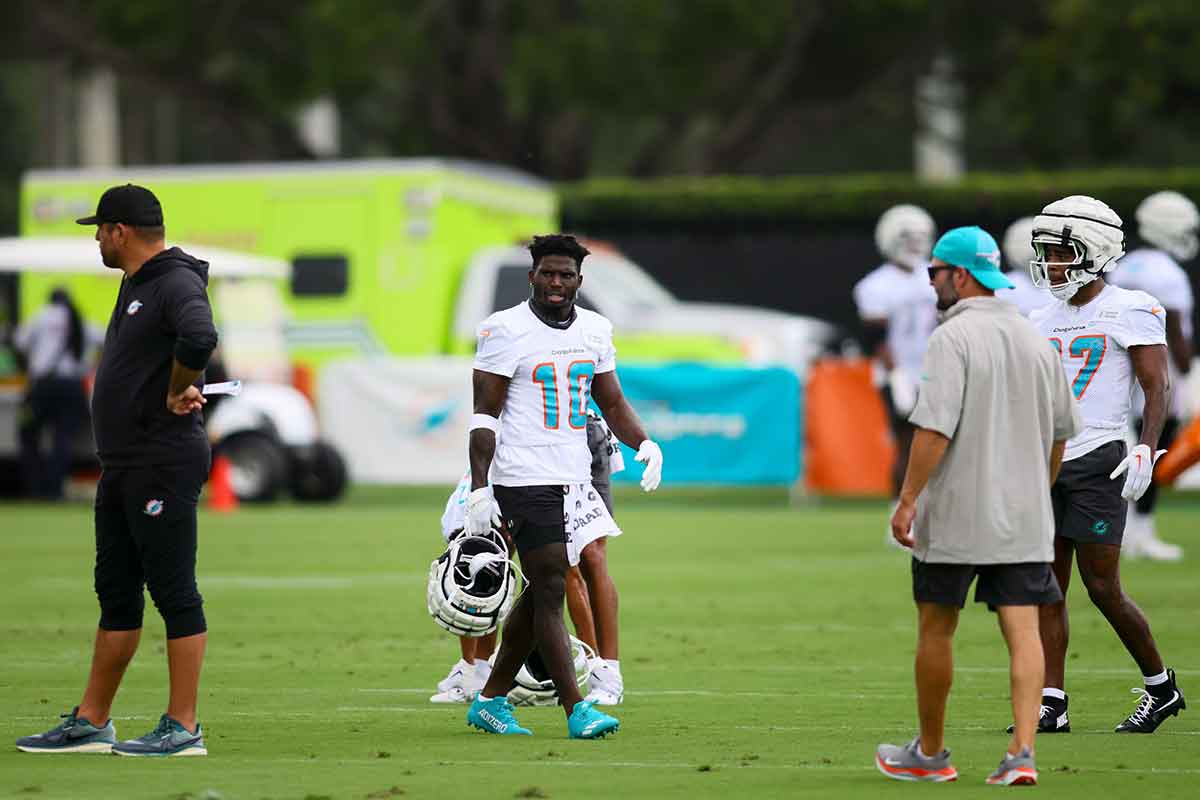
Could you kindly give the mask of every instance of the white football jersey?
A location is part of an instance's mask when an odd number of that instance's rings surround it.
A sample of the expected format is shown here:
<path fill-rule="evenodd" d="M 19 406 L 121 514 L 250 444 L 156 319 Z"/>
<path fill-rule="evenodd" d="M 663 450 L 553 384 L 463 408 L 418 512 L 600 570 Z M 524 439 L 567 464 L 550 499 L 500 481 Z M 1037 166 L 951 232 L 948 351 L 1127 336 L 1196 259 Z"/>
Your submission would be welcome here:
<path fill-rule="evenodd" d="M 1190 341 L 1193 335 L 1193 316 L 1194 302 L 1192 289 L 1187 274 L 1168 253 L 1157 249 L 1141 248 L 1128 254 L 1119 261 L 1115 270 L 1107 276 L 1110 283 L 1123 288 L 1144 291 L 1156 298 L 1164 308 L 1173 313 L 1178 313 L 1184 337 Z M 1184 377 L 1178 370 L 1173 359 L 1168 359 L 1172 396 L 1168 412 L 1175 417 L 1186 418 L 1188 414 L 1184 385 Z M 1133 406 L 1136 415 L 1140 416 L 1145 401 L 1140 386 L 1135 386 Z"/>
<path fill-rule="evenodd" d="M 929 336 L 937 325 L 937 299 L 924 265 L 912 271 L 907 270 L 890 263 L 884 263 L 858 281 L 853 290 L 853 295 L 860 317 L 865 320 L 887 319 L 887 345 L 897 366 L 914 377 L 919 376 Z"/>
<path fill-rule="evenodd" d="M 1129 423 L 1132 389 L 1137 380 L 1127 348 L 1142 345 L 1165 345 L 1165 311 L 1150 294 L 1107 285 L 1097 297 L 1083 307 L 1056 300 L 1033 313 L 1031 321 L 1059 351 L 1068 381 L 1078 402 L 1085 428 L 1067 442 L 1064 460 L 1075 459 L 1110 441 L 1124 439 Z"/>
<path fill-rule="evenodd" d="M 501 413 L 498 440 L 490 475 L 494 485 L 519 486 L 583 483 L 591 480 L 591 454 L 587 441 L 587 413 L 593 375 L 616 370 L 611 322 L 599 314 L 576 306 L 576 320 L 566 329 L 552 328 L 535 315 L 526 302 L 491 315 L 478 327 L 474 369 L 511 378 L 506 400 Z"/>
<path fill-rule="evenodd" d="M 995 291 L 995 296 L 1016 306 L 1021 315 L 1029 318 L 1034 310 L 1050 304 L 1056 300 L 1046 289 L 1040 289 L 1034 285 L 1027 270 L 1014 270 L 1006 273 L 1006 277 L 1014 284 L 1014 289 L 1000 289 Z"/>

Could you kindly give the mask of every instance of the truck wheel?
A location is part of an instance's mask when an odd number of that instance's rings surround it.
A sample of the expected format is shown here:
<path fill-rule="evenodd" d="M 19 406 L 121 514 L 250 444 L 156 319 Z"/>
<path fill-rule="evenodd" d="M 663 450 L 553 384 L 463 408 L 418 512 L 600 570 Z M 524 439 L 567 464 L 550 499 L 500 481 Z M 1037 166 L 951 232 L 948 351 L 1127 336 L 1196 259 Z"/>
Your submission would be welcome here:
<path fill-rule="evenodd" d="M 282 447 L 274 438 L 260 432 L 249 431 L 235 434 L 220 442 L 218 454 L 227 457 L 230 462 L 230 481 L 234 492 L 241 502 L 269 502 L 274 500 L 279 490 L 286 482 L 288 470 L 287 456 Z"/>
<path fill-rule="evenodd" d="M 345 490 L 348 478 L 345 463 L 336 449 L 328 443 L 318 441 L 314 445 L 297 449 L 294 453 L 291 487 L 293 495 L 297 500 L 305 502 L 329 502 L 338 499 Z"/>

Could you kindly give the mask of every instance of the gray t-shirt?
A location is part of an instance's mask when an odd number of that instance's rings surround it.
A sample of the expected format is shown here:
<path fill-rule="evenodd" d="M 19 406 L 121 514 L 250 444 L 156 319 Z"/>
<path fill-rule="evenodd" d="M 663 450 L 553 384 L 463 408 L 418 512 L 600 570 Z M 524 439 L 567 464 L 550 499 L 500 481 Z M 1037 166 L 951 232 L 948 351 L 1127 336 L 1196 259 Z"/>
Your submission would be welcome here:
<path fill-rule="evenodd" d="M 931 337 L 924 361 L 917 402 L 909 422 L 950 438 L 949 448 L 917 502 L 914 556 L 923 562 L 980 564 L 1053 561 L 1053 522 L 1050 496 L 1049 457 L 1053 442 L 1071 437 L 1082 426 L 1078 410 L 1054 347 L 1010 304 L 995 297 L 975 297 L 957 302 Z"/>

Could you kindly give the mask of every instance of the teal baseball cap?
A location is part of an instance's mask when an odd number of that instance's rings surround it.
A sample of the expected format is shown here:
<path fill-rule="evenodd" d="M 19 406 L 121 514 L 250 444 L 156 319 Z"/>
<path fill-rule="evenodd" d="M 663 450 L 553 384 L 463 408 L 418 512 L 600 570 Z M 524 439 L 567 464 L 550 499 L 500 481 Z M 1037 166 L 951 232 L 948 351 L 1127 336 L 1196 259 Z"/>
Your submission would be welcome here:
<path fill-rule="evenodd" d="M 951 229 L 941 236 L 934 247 L 932 255 L 948 264 L 965 269 L 985 287 L 992 290 L 1016 287 L 1001 270 L 1001 255 L 998 245 L 992 236 L 978 226 L 968 226 Z"/>

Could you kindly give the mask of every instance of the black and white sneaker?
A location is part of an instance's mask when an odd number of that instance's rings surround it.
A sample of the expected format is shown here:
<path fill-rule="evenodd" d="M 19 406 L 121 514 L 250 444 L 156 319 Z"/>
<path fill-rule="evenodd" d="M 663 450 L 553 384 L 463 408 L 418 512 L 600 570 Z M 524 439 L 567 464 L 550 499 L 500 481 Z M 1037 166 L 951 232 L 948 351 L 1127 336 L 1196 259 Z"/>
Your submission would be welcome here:
<path fill-rule="evenodd" d="M 1037 733 L 1070 733 L 1070 725 L 1067 711 L 1068 703 L 1066 698 L 1060 700 L 1055 697 L 1043 696 L 1040 710 Z M 1007 733 L 1013 733 L 1015 726 L 1010 724 L 1007 729 Z"/>
<path fill-rule="evenodd" d="M 1174 670 L 1168 669 L 1168 681 L 1155 688 L 1155 693 L 1142 688 L 1133 688 L 1132 692 L 1141 696 L 1133 713 L 1114 730 L 1118 733 L 1152 733 L 1168 718 L 1176 715 L 1186 708 L 1184 697 L 1176 684 Z"/>

